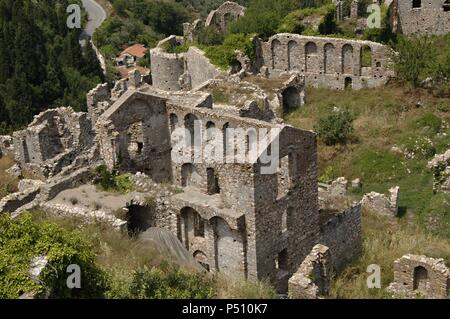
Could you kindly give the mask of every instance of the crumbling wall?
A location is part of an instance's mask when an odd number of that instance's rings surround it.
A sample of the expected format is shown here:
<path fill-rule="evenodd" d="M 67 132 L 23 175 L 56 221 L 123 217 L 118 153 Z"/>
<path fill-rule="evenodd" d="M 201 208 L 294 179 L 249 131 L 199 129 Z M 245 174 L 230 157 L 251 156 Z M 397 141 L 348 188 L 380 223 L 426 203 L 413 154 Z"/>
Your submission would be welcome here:
<path fill-rule="evenodd" d="M 389 189 L 389 196 L 375 192 L 365 194 L 361 202 L 363 208 L 368 210 L 371 212 L 383 215 L 390 217 L 397 217 L 399 209 L 399 186 Z"/>
<path fill-rule="evenodd" d="M 156 48 L 150 50 L 152 79 L 152 85 L 156 88 L 168 91 L 176 91 L 181 90 L 181 86 L 179 80 L 184 72 L 184 54 L 170 53 L 166 52 L 166 47 L 175 47 L 181 44 L 182 40 L 174 35 L 161 41 Z"/>
<path fill-rule="evenodd" d="M 318 297 L 328 295 L 331 273 L 330 252 L 328 247 L 319 244 L 314 246 L 310 253 L 301 264 L 298 270 L 289 280 L 289 298 L 294 299 L 317 299 Z"/>
<path fill-rule="evenodd" d="M 87 150 L 93 146 L 94 134 L 92 130 L 91 122 L 86 113 L 75 113 L 72 108 L 61 107 L 56 109 L 51 109 L 43 112 L 36 116 L 34 120 L 26 129 L 14 133 L 14 139 L 15 157 L 21 168 L 29 171 L 38 176 L 49 177 L 57 174 L 66 166 L 73 162 L 76 157 L 83 151 Z"/>
<path fill-rule="evenodd" d="M 332 214 L 330 218 L 321 218 L 322 220 L 320 229 L 321 243 L 329 247 L 331 254 L 331 263 L 333 270 L 338 271 L 342 269 L 345 265 L 353 260 L 362 253 L 362 235 L 361 212 L 361 205 L 357 205 L 337 214 Z M 321 212 L 321 214 L 326 214 L 326 212 Z"/>
<path fill-rule="evenodd" d="M 218 68 L 211 64 L 209 60 L 205 55 L 203 51 L 195 47 L 190 47 L 188 51 L 185 55 L 186 66 L 186 70 L 190 79 L 190 84 L 191 88 L 196 88 L 203 84 L 209 80 L 213 79 L 223 74 Z"/>
<path fill-rule="evenodd" d="M 450 149 L 445 152 L 446 153 L 436 155 L 428 164 L 428 168 L 433 171 L 434 179 L 433 188 L 434 192 L 446 192 L 450 195 Z"/>
<path fill-rule="evenodd" d="M 443 259 L 437 259 L 421 256 L 408 254 L 399 259 L 394 262 L 394 280 L 389 286 L 387 290 L 395 295 L 403 297 L 412 298 L 424 297 L 427 298 L 448 298 L 450 285 L 450 270 L 445 264 Z"/>
<path fill-rule="evenodd" d="M 424 0 L 418 1 L 414 0 L 395 0 L 395 6 L 397 9 L 397 31 L 406 35 L 416 34 L 427 35 L 443 35 L 448 33 L 450 29 L 450 4 L 445 4 L 445 0 Z M 417 4 L 416 8 L 413 4 Z"/>
<path fill-rule="evenodd" d="M 305 76 L 306 84 L 317 87 L 321 86 L 336 89 L 352 88 L 357 89 L 382 86 L 388 82 L 395 74 L 390 68 L 392 50 L 387 46 L 375 42 L 345 39 L 305 36 L 293 34 L 283 33 L 274 35 L 266 42 L 262 42 L 262 53 L 264 63 L 272 77 L 285 72 L 299 72 Z M 363 66 L 362 54 L 364 47 L 370 48 L 372 57 L 371 65 L 367 67 Z"/>
<path fill-rule="evenodd" d="M 246 8 L 234 2 L 227 1 L 222 4 L 219 8 L 210 12 L 206 20 L 205 25 L 207 27 L 213 26 L 217 27 L 220 31 L 225 32 L 229 23 L 236 20 L 245 15 Z"/>

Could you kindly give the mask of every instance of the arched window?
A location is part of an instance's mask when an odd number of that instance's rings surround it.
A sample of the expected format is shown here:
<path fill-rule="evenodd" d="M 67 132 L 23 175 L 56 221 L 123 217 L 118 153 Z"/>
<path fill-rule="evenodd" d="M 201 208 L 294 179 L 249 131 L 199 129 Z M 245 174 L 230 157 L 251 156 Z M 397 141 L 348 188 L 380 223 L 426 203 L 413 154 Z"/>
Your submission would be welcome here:
<path fill-rule="evenodd" d="M 425 291 L 427 287 L 428 277 L 428 273 L 427 269 L 421 266 L 419 266 L 414 269 L 414 275 L 413 279 L 414 279 L 413 285 L 413 289 L 416 290 Z"/>

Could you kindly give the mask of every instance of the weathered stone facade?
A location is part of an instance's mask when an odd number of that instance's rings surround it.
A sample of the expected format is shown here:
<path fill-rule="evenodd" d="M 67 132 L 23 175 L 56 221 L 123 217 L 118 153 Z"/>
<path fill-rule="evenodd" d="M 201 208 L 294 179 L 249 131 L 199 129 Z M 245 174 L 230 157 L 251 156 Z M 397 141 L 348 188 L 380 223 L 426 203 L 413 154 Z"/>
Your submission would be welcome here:
<path fill-rule="evenodd" d="M 183 33 L 184 37 L 188 42 L 192 43 L 197 41 L 198 35 L 204 28 L 214 28 L 218 30 L 224 34 L 227 30 L 228 24 L 233 21 L 235 21 L 241 17 L 245 15 L 246 8 L 234 2 L 226 1 L 219 7 L 215 10 L 211 11 L 205 21 L 198 19 L 191 23 L 183 23 Z"/>
<path fill-rule="evenodd" d="M 292 299 L 315 299 L 328 294 L 331 275 L 330 254 L 328 247 L 320 244 L 315 246 L 314 246 L 312 250 L 302 263 L 297 271 L 289 280 L 289 297 Z"/>
<path fill-rule="evenodd" d="M 442 35 L 450 32 L 450 4 L 445 0 L 394 0 L 392 6 L 394 21 L 395 31 L 407 35 L 417 34 L 426 35 Z"/>
<path fill-rule="evenodd" d="M 434 181 L 433 186 L 434 192 L 442 192 L 450 194 L 450 149 L 445 152 L 446 153 L 436 155 L 428 164 L 428 168 L 433 171 Z"/>
<path fill-rule="evenodd" d="M 398 203 L 399 199 L 399 186 L 389 189 L 389 196 L 375 192 L 370 192 L 372 193 L 365 194 L 361 202 L 363 207 L 371 212 L 379 214 L 390 217 L 397 217 L 399 209 Z"/>
<path fill-rule="evenodd" d="M 93 146 L 93 134 L 91 122 L 86 113 L 75 113 L 72 108 L 63 108 L 48 110 L 36 116 L 34 120 L 26 129 L 14 133 L 14 144 L 16 160 L 22 169 L 26 170 L 38 176 L 48 177 L 59 173 L 66 166 L 72 163 L 76 157 Z"/>
<path fill-rule="evenodd" d="M 448 298 L 450 286 L 450 270 L 445 264 L 443 259 L 435 259 L 424 256 L 410 255 L 406 255 L 394 262 L 394 282 L 390 284 L 387 290 L 397 296 L 411 298 L 418 298 L 422 297 L 435 299 Z"/>
<path fill-rule="evenodd" d="M 246 8 L 238 4 L 233 2 L 227 1 L 222 4 L 219 8 L 210 12 L 206 20 L 205 25 L 206 27 L 213 26 L 217 27 L 220 31 L 225 32 L 229 23 L 236 20 L 245 15 Z"/>
<path fill-rule="evenodd" d="M 276 281 L 286 281 L 310 250 L 319 241 L 319 231 L 317 199 L 316 144 L 315 134 L 280 125 L 234 115 L 205 102 L 210 95 L 202 93 L 178 94 L 167 94 L 163 91 L 149 88 L 136 92 L 130 91 L 125 94 L 98 119 L 97 126 L 102 158 L 110 168 L 120 163 L 124 171 L 143 171 L 155 181 L 171 183 L 186 190 L 182 193 L 171 197 L 166 214 L 167 226 L 179 237 L 180 241 L 212 271 L 220 271 L 228 275 L 252 279 L 271 278 Z M 171 141 L 171 131 L 188 126 L 190 118 L 201 121 L 203 127 L 195 127 L 206 134 L 207 125 L 219 128 L 279 128 L 281 168 L 278 174 L 262 175 L 260 164 L 174 162 L 171 158 L 171 150 L 175 141 Z M 135 142 L 129 130 L 140 122 L 141 141 Z M 140 154 L 129 152 L 133 143 L 141 143 Z M 217 187 L 211 189 L 211 177 Z"/>
<path fill-rule="evenodd" d="M 305 36 L 294 34 L 283 33 L 274 35 L 266 42 L 262 42 L 262 51 L 263 65 L 267 67 L 271 76 L 276 76 L 284 72 L 298 72 L 305 76 L 306 84 L 317 87 L 327 87 L 337 89 L 353 88 L 358 89 L 385 85 L 394 74 L 390 67 L 392 53 L 389 47 L 375 42 L 355 40 Z M 371 50 L 371 65 L 364 65 L 362 58 L 363 50 Z"/>

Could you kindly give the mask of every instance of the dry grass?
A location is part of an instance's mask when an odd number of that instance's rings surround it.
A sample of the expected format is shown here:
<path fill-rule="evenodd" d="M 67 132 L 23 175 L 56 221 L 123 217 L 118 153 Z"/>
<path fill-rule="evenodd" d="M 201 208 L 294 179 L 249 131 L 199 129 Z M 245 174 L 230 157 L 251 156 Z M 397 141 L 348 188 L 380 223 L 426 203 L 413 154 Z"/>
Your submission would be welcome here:
<path fill-rule="evenodd" d="M 216 280 L 217 294 L 217 299 L 274 299 L 276 296 L 276 292 L 274 288 L 268 283 L 263 281 L 257 282 L 250 282 L 243 280 L 231 280 L 222 276 L 218 276 Z"/>
<path fill-rule="evenodd" d="M 393 262 L 397 259 L 408 253 L 413 254 L 421 254 L 436 258 L 444 258 L 448 266 L 450 263 L 450 242 L 444 239 L 440 239 L 426 233 L 416 224 L 412 218 L 404 218 L 396 222 L 385 217 L 379 216 L 365 212 L 363 215 L 363 254 L 359 259 L 349 266 L 333 280 L 330 298 L 390 298 L 385 289 L 393 279 Z M 370 264 L 376 264 L 381 267 L 382 275 L 382 289 L 368 289 L 366 281 L 369 274 L 365 271 Z"/>
<path fill-rule="evenodd" d="M 0 198 L 4 198 L 3 197 L 18 190 L 17 185 L 18 187 L 18 179 L 9 175 L 9 174 L 5 171 L 14 165 L 14 158 L 10 156 L 5 156 L 0 158 Z"/>

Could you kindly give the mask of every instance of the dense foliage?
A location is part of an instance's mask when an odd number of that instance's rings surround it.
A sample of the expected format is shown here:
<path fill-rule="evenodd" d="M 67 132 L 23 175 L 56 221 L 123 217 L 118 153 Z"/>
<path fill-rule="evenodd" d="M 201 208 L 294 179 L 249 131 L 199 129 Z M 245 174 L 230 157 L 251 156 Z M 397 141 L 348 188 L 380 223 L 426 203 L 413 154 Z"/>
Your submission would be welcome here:
<path fill-rule="evenodd" d="M 439 88 L 448 94 L 450 88 L 449 84 L 450 74 L 450 33 L 444 36 L 422 37 L 405 38 L 407 37 L 400 37 L 395 49 L 399 53 L 395 57 L 395 64 L 399 77 L 406 82 L 414 86 L 430 86 Z"/>
<path fill-rule="evenodd" d="M 35 114 L 50 107 L 62 105 L 72 106 L 77 110 L 85 110 L 85 95 L 87 91 L 101 81 L 102 72 L 91 46 L 86 46 L 84 51 L 79 44 L 80 29 L 69 29 L 66 24 L 67 18 L 66 7 L 74 1 L 62 0 L 35 1 L 17 0 L 0 0 L 0 131 L 3 132 L 20 127 L 29 122 Z"/>
<path fill-rule="evenodd" d="M 347 110 L 336 110 L 331 113 L 319 119 L 319 121 L 315 129 L 317 132 L 319 137 L 326 145 L 330 145 L 343 144 L 347 143 L 352 136 L 354 130 L 352 125 L 354 119 L 351 113 Z"/>
<path fill-rule="evenodd" d="M 214 282 L 206 276 L 202 274 L 191 274 L 170 266 L 164 266 L 164 267 L 148 269 L 142 269 L 135 272 L 133 278 L 129 291 L 131 296 L 135 298 L 150 299 L 210 299 L 214 297 Z"/>
<path fill-rule="evenodd" d="M 111 2 L 115 10 L 115 14 L 104 22 L 100 28 L 95 33 L 94 40 L 104 54 L 108 57 L 114 57 L 123 49 L 127 46 L 136 43 L 141 43 L 153 48 L 159 40 L 167 36 L 174 34 L 182 34 L 182 24 L 190 19 L 189 12 L 184 6 L 175 1 L 143 0 L 113 0 Z"/>
<path fill-rule="evenodd" d="M 0 298 L 17 298 L 24 293 L 30 293 L 45 294 L 50 293 L 50 297 L 65 298 L 94 298 L 102 297 L 108 286 L 106 275 L 96 263 L 96 258 L 91 245 L 79 233 L 67 231 L 57 225 L 48 223 L 37 224 L 32 221 L 31 215 L 26 214 L 15 221 L 7 215 L 0 216 Z M 48 256 L 48 265 L 40 276 L 41 283 L 37 283 L 31 280 L 29 274 L 30 263 L 32 259 L 41 256 Z M 81 289 L 69 289 L 65 283 L 68 277 L 67 268 L 71 263 L 79 266 L 81 270 Z"/>

